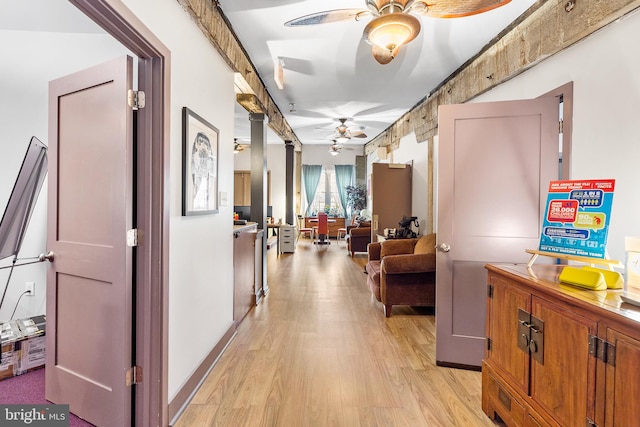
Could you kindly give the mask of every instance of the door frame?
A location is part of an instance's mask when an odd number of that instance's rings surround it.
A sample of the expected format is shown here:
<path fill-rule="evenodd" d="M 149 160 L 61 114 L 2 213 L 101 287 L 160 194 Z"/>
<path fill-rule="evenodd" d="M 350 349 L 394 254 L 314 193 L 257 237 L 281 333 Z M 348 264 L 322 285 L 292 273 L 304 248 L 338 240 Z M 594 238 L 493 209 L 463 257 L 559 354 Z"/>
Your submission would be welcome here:
<path fill-rule="evenodd" d="M 135 307 L 135 364 L 143 369 L 142 383 L 136 387 L 134 415 L 136 426 L 165 426 L 169 425 L 168 414 L 168 270 L 169 228 L 169 186 L 165 179 L 169 174 L 170 74 L 170 50 L 119 0 L 68 0 L 76 7 L 138 57 L 138 89 L 146 93 L 146 107 L 138 110 L 137 128 L 136 197 L 136 227 L 144 232 L 137 248 L 135 275 L 136 286 Z"/>
<path fill-rule="evenodd" d="M 538 98 L 547 97 L 562 97 L 563 101 L 563 118 L 562 135 L 563 145 L 561 177 L 558 179 L 569 180 L 571 176 L 572 138 L 573 97 L 573 81 L 570 81 L 538 97 Z"/>

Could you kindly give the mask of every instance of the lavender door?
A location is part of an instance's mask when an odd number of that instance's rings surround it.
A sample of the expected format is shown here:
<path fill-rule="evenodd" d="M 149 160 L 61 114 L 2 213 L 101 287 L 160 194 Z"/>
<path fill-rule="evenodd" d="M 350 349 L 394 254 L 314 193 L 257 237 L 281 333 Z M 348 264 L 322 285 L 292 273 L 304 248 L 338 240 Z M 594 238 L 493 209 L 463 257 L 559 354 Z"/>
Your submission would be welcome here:
<path fill-rule="evenodd" d="M 485 322 L 487 285 L 485 263 L 526 262 L 529 258 L 524 249 L 537 249 L 549 180 L 558 179 L 559 136 L 558 132 L 559 100 L 551 97 L 532 100 L 440 106 L 439 110 L 438 175 L 437 198 L 438 208 L 437 235 L 439 250 L 437 255 L 436 340 L 436 359 L 438 364 L 469 367 L 480 366 L 486 344 L 485 335 Z"/>
<path fill-rule="evenodd" d="M 56 256 L 47 273 L 47 323 L 46 398 L 54 403 L 69 404 L 72 412 L 96 425 L 122 426 L 131 424 L 131 388 L 126 385 L 125 376 L 132 363 L 132 249 L 127 246 L 126 234 L 132 223 L 132 110 L 127 104 L 127 91 L 132 85 L 132 58 L 125 57 L 49 82 L 49 126 L 48 229 L 47 246 Z"/>

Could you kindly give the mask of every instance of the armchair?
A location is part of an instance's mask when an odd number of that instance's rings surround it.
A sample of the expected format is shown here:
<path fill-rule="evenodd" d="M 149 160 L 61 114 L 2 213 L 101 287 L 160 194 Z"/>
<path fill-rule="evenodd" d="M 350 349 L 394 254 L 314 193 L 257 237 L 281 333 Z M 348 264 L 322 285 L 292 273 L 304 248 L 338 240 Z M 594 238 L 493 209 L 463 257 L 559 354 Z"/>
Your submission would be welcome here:
<path fill-rule="evenodd" d="M 429 234 L 419 238 L 388 240 L 381 242 L 370 243 L 368 251 L 368 262 L 365 268 L 367 273 L 367 284 L 377 300 L 383 303 L 386 317 L 391 317 L 392 305 L 431 306 L 435 306 L 436 278 L 436 259 L 435 248 L 436 238 L 435 234 Z"/>
<path fill-rule="evenodd" d="M 356 252 L 367 252 L 367 247 L 371 240 L 371 222 L 360 222 L 357 226 L 351 226 L 347 227 L 347 249 L 350 253 L 352 258 Z"/>

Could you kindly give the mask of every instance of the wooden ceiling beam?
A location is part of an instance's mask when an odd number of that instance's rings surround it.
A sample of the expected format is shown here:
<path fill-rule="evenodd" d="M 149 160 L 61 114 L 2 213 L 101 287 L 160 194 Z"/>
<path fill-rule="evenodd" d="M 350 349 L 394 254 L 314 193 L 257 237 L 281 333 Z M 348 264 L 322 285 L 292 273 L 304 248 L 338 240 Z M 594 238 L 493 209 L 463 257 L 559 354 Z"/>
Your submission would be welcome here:
<path fill-rule="evenodd" d="M 268 114 L 265 108 L 260 101 L 256 95 L 252 94 L 247 94 L 241 93 L 236 95 L 236 101 L 244 108 L 250 113 L 255 113 Z"/>

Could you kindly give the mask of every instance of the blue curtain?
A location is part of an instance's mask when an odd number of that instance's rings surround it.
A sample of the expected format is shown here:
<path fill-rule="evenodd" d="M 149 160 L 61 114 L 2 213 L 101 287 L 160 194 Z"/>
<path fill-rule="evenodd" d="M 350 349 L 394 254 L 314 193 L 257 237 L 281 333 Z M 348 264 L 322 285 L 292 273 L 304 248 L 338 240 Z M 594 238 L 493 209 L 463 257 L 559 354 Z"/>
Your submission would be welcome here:
<path fill-rule="evenodd" d="M 309 209 L 314 199 L 316 193 L 320 178 L 322 169 L 322 165 L 306 165 L 302 164 L 303 174 L 303 181 L 305 193 L 306 194 L 307 206 L 305 213 L 308 217 Z"/>
<path fill-rule="evenodd" d="M 340 202 L 344 212 L 346 218 L 347 216 L 347 196 L 346 187 L 353 184 L 354 170 L 354 165 L 335 165 L 335 171 L 336 181 Z"/>

